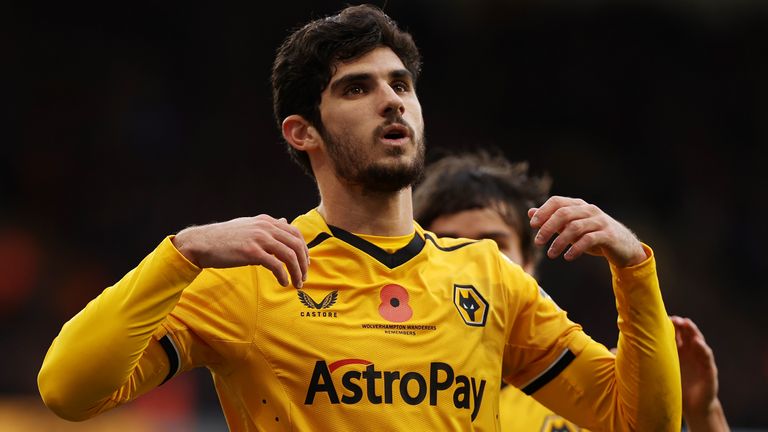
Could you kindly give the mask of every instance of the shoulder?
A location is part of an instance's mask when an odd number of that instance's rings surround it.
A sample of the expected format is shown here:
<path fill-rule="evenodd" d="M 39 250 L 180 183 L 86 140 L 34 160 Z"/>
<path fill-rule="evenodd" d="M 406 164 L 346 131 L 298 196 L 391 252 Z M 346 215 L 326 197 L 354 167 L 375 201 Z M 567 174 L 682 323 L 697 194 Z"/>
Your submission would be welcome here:
<path fill-rule="evenodd" d="M 496 242 L 489 239 L 483 239 L 479 240 L 462 238 L 438 237 L 435 233 L 425 230 L 421 230 L 427 245 L 441 252 L 459 252 L 455 255 L 460 256 L 464 259 L 481 260 L 505 269 L 509 269 L 514 273 L 520 272 L 525 273 L 519 265 L 510 259 L 500 251 Z"/>
<path fill-rule="evenodd" d="M 496 242 L 489 239 L 478 240 L 462 238 L 438 237 L 435 233 L 425 230 L 419 230 L 425 241 L 425 247 L 433 250 L 431 257 L 439 260 L 471 262 L 475 265 L 482 267 L 487 274 L 496 274 L 505 279 L 512 278 L 517 283 L 524 281 L 528 282 L 533 279 L 516 263 L 510 259 L 500 251 Z"/>
<path fill-rule="evenodd" d="M 216 315 L 228 315 L 247 307 L 257 301 L 259 286 L 268 281 L 266 272 L 262 271 L 262 267 L 254 266 L 239 267 L 222 269 L 214 268 L 203 269 L 195 280 L 184 290 L 180 304 L 185 305 L 192 304 L 194 308 L 206 310 Z"/>
<path fill-rule="evenodd" d="M 464 238 L 438 237 L 434 232 L 424 230 L 420 230 L 427 244 L 443 252 L 451 252 L 463 249 L 465 253 L 481 254 L 490 252 L 495 243 L 489 240 L 476 240 Z"/>

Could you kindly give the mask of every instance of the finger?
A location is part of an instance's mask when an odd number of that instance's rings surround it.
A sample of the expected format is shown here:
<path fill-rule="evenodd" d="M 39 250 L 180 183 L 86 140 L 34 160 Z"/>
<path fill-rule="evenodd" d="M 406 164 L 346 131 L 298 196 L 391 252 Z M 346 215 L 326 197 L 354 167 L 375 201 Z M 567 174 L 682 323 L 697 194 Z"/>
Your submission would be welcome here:
<path fill-rule="evenodd" d="M 671 320 L 674 327 L 676 336 L 681 340 L 683 344 L 687 346 L 690 345 L 695 335 L 692 331 L 690 324 L 690 320 L 686 318 L 678 316 L 670 316 L 670 320 Z"/>
<path fill-rule="evenodd" d="M 684 343 L 681 333 L 678 331 L 675 331 L 675 337 L 676 345 L 679 351 L 682 347 L 683 348 Z M 677 330 L 677 326 L 676 329 Z"/>
<path fill-rule="evenodd" d="M 698 327 L 693 321 L 686 317 L 686 321 L 690 327 L 692 332 L 696 334 L 695 335 L 704 339 L 704 335 L 703 334 Z"/>
<path fill-rule="evenodd" d="M 300 264 L 302 268 L 303 279 L 306 280 L 309 263 L 310 261 L 309 250 L 306 245 L 304 238 L 300 230 L 294 226 L 289 224 L 285 218 L 281 218 L 276 225 L 279 228 L 288 234 L 296 238 L 298 242 L 291 242 L 291 245 L 297 253 L 300 260 Z"/>
<path fill-rule="evenodd" d="M 289 281 L 282 262 L 275 257 L 266 252 L 263 251 L 259 259 L 259 264 L 272 272 L 278 281 L 279 284 L 284 287 L 288 286 Z"/>
<path fill-rule="evenodd" d="M 301 288 L 303 284 L 303 275 L 296 252 L 292 248 L 281 242 L 274 239 L 271 239 L 264 247 L 265 251 L 273 255 L 286 266 L 294 287 Z"/>
<path fill-rule="evenodd" d="M 684 343 L 682 332 L 683 323 L 683 319 L 679 317 L 675 316 L 670 316 L 670 319 L 673 325 L 675 332 L 675 340 L 679 351 L 683 347 Z"/>
<path fill-rule="evenodd" d="M 301 235 L 288 228 L 294 228 L 287 225 L 285 225 L 286 229 L 282 227 L 275 227 L 273 234 L 275 239 L 292 250 L 299 269 L 300 279 L 302 282 L 306 280 L 309 265 L 308 250 L 303 238 Z"/>
<path fill-rule="evenodd" d="M 255 221 L 260 222 L 265 222 L 270 224 L 274 224 L 278 222 L 278 220 L 271 216 L 267 214 L 260 214 L 256 216 L 255 215 L 252 219 Z"/>
<path fill-rule="evenodd" d="M 675 325 L 676 333 L 680 335 L 681 340 L 683 341 L 684 345 L 691 345 L 696 337 L 696 334 L 691 326 L 691 321 L 686 318 L 681 318 Z"/>
<path fill-rule="evenodd" d="M 527 215 L 530 220 L 534 215 L 538 209 L 537 207 L 533 207 L 529 209 L 528 208 Z"/>
<path fill-rule="evenodd" d="M 607 236 L 603 231 L 595 231 L 583 235 L 579 240 L 572 244 L 570 248 L 564 253 L 563 258 L 568 261 L 573 261 L 597 245 L 602 244 L 605 240 Z"/>
<path fill-rule="evenodd" d="M 577 215 L 573 216 L 577 218 L 567 223 L 560 233 L 556 236 L 546 254 L 551 258 L 558 256 L 571 244 L 575 243 L 587 233 L 599 230 L 602 226 L 597 218 L 581 218 Z"/>
<path fill-rule="evenodd" d="M 703 334 L 694 322 L 688 318 L 684 319 L 688 338 L 690 338 L 689 342 L 693 347 L 694 351 L 702 358 L 713 359 L 713 351 L 706 342 Z"/>
<path fill-rule="evenodd" d="M 706 361 L 708 359 L 713 357 L 711 348 L 707 345 L 703 339 L 698 337 L 691 338 L 690 345 L 692 350 L 702 362 Z"/>
<path fill-rule="evenodd" d="M 531 219 L 530 222 L 531 227 L 538 228 L 542 226 L 559 208 L 577 205 L 581 205 L 586 204 L 583 200 L 559 196 L 552 196 L 539 208 L 530 209 L 528 214 Z M 530 210 L 534 210 L 532 214 Z"/>
<path fill-rule="evenodd" d="M 291 231 L 296 237 L 300 242 L 300 246 L 302 253 L 303 257 L 302 264 L 304 280 L 306 281 L 307 276 L 310 263 L 310 257 L 309 250 L 302 234 L 299 229 L 292 225 L 288 225 Z"/>
<path fill-rule="evenodd" d="M 575 204 L 569 201 L 570 205 L 560 207 L 550 214 L 546 221 L 540 225 L 539 231 L 535 239 L 536 245 L 542 245 L 549 241 L 555 234 L 565 232 L 566 226 L 576 220 L 589 218 L 595 215 L 595 207 L 585 204 Z M 542 212 L 543 207 L 536 212 L 538 213 Z"/>
<path fill-rule="evenodd" d="M 690 328 L 693 323 L 689 318 L 674 315 L 670 315 L 669 317 L 673 324 L 677 327 L 686 328 Z"/>

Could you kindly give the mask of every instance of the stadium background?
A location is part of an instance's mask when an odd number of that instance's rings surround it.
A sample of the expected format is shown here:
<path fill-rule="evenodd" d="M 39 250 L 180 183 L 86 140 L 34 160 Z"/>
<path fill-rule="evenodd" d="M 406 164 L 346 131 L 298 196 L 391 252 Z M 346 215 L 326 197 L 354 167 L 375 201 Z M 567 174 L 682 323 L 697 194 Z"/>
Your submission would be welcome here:
<path fill-rule="evenodd" d="M 768 294 L 764 276 L 768 198 L 762 186 L 768 146 L 768 2 L 740 0 L 614 2 L 597 0 L 499 1 L 389 0 L 384 9 L 415 36 L 425 61 L 418 88 L 426 121 L 429 160 L 448 150 L 493 146 L 515 160 L 529 159 L 534 172 L 552 174 L 555 194 L 584 197 L 626 224 L 655 249 L 668 311 L 695 319 L 715 352 L 720 372 L 720 396 L 731 424 L 741 429 L 768 427 L 768 318 Z M 61 325 L 103 289 L 135 265 L 164 236 L 188 225 L 263 213 L 293 218 L 318 202 L 313 185 L 287 158 L 272 117 L 268 74 L 275 49 L 292 27 L 344 7 L 340 1 L 288 1 L 245 5 L 105 3 L 95 6 L 8 4 L 0 5 L 0 51 L 2 58 L 0 97 L 0 342 L 0 430 L 69 429 L 41 411 L 34 381 L 45 351 Z M 596 339 L 610 347 L 616 340 L 615 313 L 606 266 L 597 258 L 583 258 L 576 264 L 552 261 L 541 267 L 541 285 Z M 194 373 L 157 397 L 76 430 L 110 430 L 117 422 L 125 432 L 144 415 L 163 430 L 223 430 L 206 375 Z"/>

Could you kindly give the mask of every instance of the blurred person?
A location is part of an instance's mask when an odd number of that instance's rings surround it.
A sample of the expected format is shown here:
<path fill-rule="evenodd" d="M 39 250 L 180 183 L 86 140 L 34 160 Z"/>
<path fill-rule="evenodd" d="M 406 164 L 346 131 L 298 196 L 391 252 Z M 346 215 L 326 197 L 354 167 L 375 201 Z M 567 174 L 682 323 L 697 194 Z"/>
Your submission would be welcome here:
<path fill-rule="evenodd" d="M 665 313 L 652 253 L 628 229 L 596 207 L 574 198 L 553 197 L 526 216 L 539 233 L 534 242 L 541 245 L 555 237 L 547 254 L 573 260 L 586 253 L 604 256 L 613 273 L 621 333 L 617 357 L 593 340 L 543 293 L 534 279 L 500 253 L 494 243 L 434 238 L 413 221 L 411 187 L 422 173 L 424 156 L 423 117 L 415 88 L 420 69 L 420 55 L 410 36 L 375 6 L 351 6 L 335 15 L 315 20 L 290 34 L 277 51 L 272 77 L 275 116 L 293 158 L 315 179 L 320 195 L 320 205 L 289 223 L 284 219 L 261 215 L 188 228 L 166 238 L 134 269 L 64 325 L 48 351 L 37 379 L 44 402 L 64 419 L 83 420 L 142 395 L 181 372 L 200 366 L 210 368 L 227 422 L 231 430 L 369 430 L 372 425 L 381 430 L 498 430 L 498 383 L 504 379 L 561 412 L 596 429 L 675 430 L 681 422 L 679 369 L 673 328 Z"/>
<path fill-rule="evenodd" d="M 719 385 L 717 368 L 712 350 L 707 344 L 702 333 L 694 322 L 687 318 L 672 315 L 671 319 L 675 328 L 677 347 L 680 361 L 682 378 L 683 415 L 690 432 L 717 432 L 730 430 L 718 394 Z"/>
<path fill-rule="evenodd" d="M 414 190 L 414 217 L 419 224 L 439 237 L 493 240 L 501 251 L 534 277 L 542 255 L 542 249 L 535 244 L 535 233 L 526 222 L 528 209 L 542 205 L 549 196 L 552 179 L 548 176 L 530 176 L 527 162 L 512 163 L 501 155 L 493 155 L 485 151 L 447 156 L 427 167 L 423 181 Z M 683 415 L 691 432 L 716 432 L 729 430 L 717 393 L 718 383 L 713 353 L 695 324 L 689 319 L 672 316 L 671 320 L 675 328 L 682 377 Z M 502 431 L 525 431 L 560 432 L 585 430 L 553 412 L 513 386 L 502 385 L 499 413 Z"/>

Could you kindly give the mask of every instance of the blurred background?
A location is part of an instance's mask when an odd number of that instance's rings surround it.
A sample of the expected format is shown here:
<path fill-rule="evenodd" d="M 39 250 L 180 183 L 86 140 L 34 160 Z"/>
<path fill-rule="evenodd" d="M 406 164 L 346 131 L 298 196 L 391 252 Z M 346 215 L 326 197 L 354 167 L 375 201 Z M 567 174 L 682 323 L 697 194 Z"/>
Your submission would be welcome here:
<path fill-rule="evenodd" d="M 0 399 L 0 431 L 31 430 L 156 430 L 226 430 L 209 378 L 204 371 L 173 380 L 157 393 L 90 423 L 75 425 L 57 421 L 42 408 L 35 377 L 48 347 L 63 323 L 140 261 L 163 237 L 191 225 L 262 213 L 294 218 L 318 203 L 314 184 L 288 159 L 271 113 L 269 74 L 276 47 L 293 27 L 343 8 L 341 1 L 287 1 L 244 5 L 107 3 L 88 7 L 3 3 L 0 7 L 0 250 Z M 446 152 L 493 146 L 513 160 L 529 160 L 533 171 L 554 176 L 553 193 L 584 198 L 623 222 L 654 248 L 668 312 L 693 318 L 714 350 L 720 373 L 720 396 L 730 423 L 738 430 L 768 429 L 768 291 L 763 274 L 768 221 L 768 196 L 763 187 L 768 149 L 768 2 L 757 0 L 676 0 L 633 2 L 557 0 L 524 1 L 394 0 L 376 3 L 413 34 L 425 60 L 418 89 L 424 111 L 429 161 Z M 597 340 L 612 347 L 617 339 L 615 306 L 607 267 L 601 259 L 587 257 L 569 265 L 560 259 L 542 264 L 540 284 Z"/>

